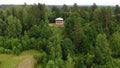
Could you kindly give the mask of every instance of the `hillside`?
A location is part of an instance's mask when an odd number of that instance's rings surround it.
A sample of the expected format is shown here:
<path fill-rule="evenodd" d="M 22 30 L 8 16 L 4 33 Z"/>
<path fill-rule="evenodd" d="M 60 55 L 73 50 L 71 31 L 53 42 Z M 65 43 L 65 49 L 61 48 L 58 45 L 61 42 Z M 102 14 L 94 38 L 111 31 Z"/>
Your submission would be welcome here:
<path fill-rule="evenodd" d="M 46 6 L 48 5 L 38 3 L 38 4 L 31 5 L 27 5 L 27 4 L 22 6 L 20 5 L 13 5 L 9 7 L 5 6 L 1 8 L 5 8 L 0 11 L 0 68 L 120 68 L 120 15 L 120 9 L 119 5 L 114 6 L 116 7 L 106 6 L 99 6 L 94 3 L 93 5 L 89 6 L 79 6 L 76 2 L 75 4 L 71 6 L 67 5 L 59 6 Z M 51 25 L 50 24 L 54 22 L 56 21 L 57 24 Z M 61 22 L 65 23 L 61 25 L 57 25 L 62 23 Z"/>

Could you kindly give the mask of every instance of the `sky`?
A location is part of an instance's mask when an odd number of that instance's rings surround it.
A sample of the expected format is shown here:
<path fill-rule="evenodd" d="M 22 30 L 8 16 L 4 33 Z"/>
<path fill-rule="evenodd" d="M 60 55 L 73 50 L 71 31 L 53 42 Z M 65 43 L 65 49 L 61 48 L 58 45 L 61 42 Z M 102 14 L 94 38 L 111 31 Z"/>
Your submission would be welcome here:
<path fill-rule="evenodd" d="M 62 4 L 70 5 L 74 5 L 72 4 L 77 3 L 79 5 L 93 5 L 91 4 L 96 3 L 98 5 L 116 5 L 116 4 L 120 5 L 120 0 L 0 0 L 0 4 L 25 4 L 23 3 L 32 4 L 36 4 L 34 3 L 38 4 L 36 3 L 42 3 L 48 5 L 64 5 Z"/>

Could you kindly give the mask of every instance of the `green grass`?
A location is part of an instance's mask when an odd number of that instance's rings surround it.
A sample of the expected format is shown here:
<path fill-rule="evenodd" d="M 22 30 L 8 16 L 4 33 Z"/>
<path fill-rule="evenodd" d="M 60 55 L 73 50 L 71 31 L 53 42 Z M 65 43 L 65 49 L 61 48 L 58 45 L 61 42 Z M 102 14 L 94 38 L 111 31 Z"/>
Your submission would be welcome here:
<path fill-rule="evenodd" d="M 37 67 L 38 68 L 43 68 L 43 65 L 42 64 L 38 64 Z"/>
<path fill-rule="evenodd" d="M 30 58 L 34 56 L 32 55 L 40 54 L 40 52 L 33 50 L 28 50 L 30 51 L 25 51 L 23 52 L 18 56 L 10 54 L 0 54 L 0 59 L 1 65 L 0 63 L 0 68 L 16 68 L 17 65 L 23 60 L 27 58 Z"/>

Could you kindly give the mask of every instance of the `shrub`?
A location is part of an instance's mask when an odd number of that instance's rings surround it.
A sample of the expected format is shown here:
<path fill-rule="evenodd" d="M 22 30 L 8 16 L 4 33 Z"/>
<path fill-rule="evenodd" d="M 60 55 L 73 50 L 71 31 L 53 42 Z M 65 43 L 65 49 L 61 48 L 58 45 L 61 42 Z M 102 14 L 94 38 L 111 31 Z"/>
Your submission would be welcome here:
<path fill-rule="evenodd" d="M 3 51 L 7 54 L 11 54 L 13 52 L 9 49 L 6 49 Z"/>
<path fill-rule="evenodd" d="M 39 55 L 34 55 L 35 60 L 36 58 L 36 63 L 38 64 L 42 62 L 41 56 Z"/>
<path fill-rule="evenodd" d="M 0 53 L 4 53 L 4 50 L 6 50 L 2 47 L 0 47 Z"/>
<path fill-rule="evenodd" d="M 39 55 L 41 54 L 37 55 L 34 55 L 34 59 L 36 59 L 36 64 L 42 64 L 40 63 L 45 64 L 47 63 L 47 57 L 46 53 L 42 53 L 44 54 Z"/>

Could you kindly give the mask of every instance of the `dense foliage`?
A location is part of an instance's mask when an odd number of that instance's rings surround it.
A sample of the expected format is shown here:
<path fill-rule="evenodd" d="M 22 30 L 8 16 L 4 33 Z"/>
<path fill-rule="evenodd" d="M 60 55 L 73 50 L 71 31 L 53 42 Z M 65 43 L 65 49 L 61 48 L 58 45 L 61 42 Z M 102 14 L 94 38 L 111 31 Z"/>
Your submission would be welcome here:
<path fill-rule="evenodd" d="M 5 9 L 1 8 L 0 13 L 0 54 L 6 53 L 7 54 L 14 54 L 19 55 L 22 51 L 34 49 L 43 53 L 40 55 L 35 55 L 34 57 L 36 60 L 36 67 L 40 65 L 44 68 L 120 68 L 120 16 L 120 8 L 117 4 L 115 7 L 97 6 L 98 5 L 94 4 L 91 6 L 78 6 L 76 3 L 72 6 L 63 5 L 62 7 L 54 6 L 50 7 L 45 5 L 45 4 L 32 5 L 12 6 Z M 49 26 L 50 23 L 55 23 L 54 19 L 58 17 L 60 17 L 64 18 L 64 25 L 59 25 Z"/>

